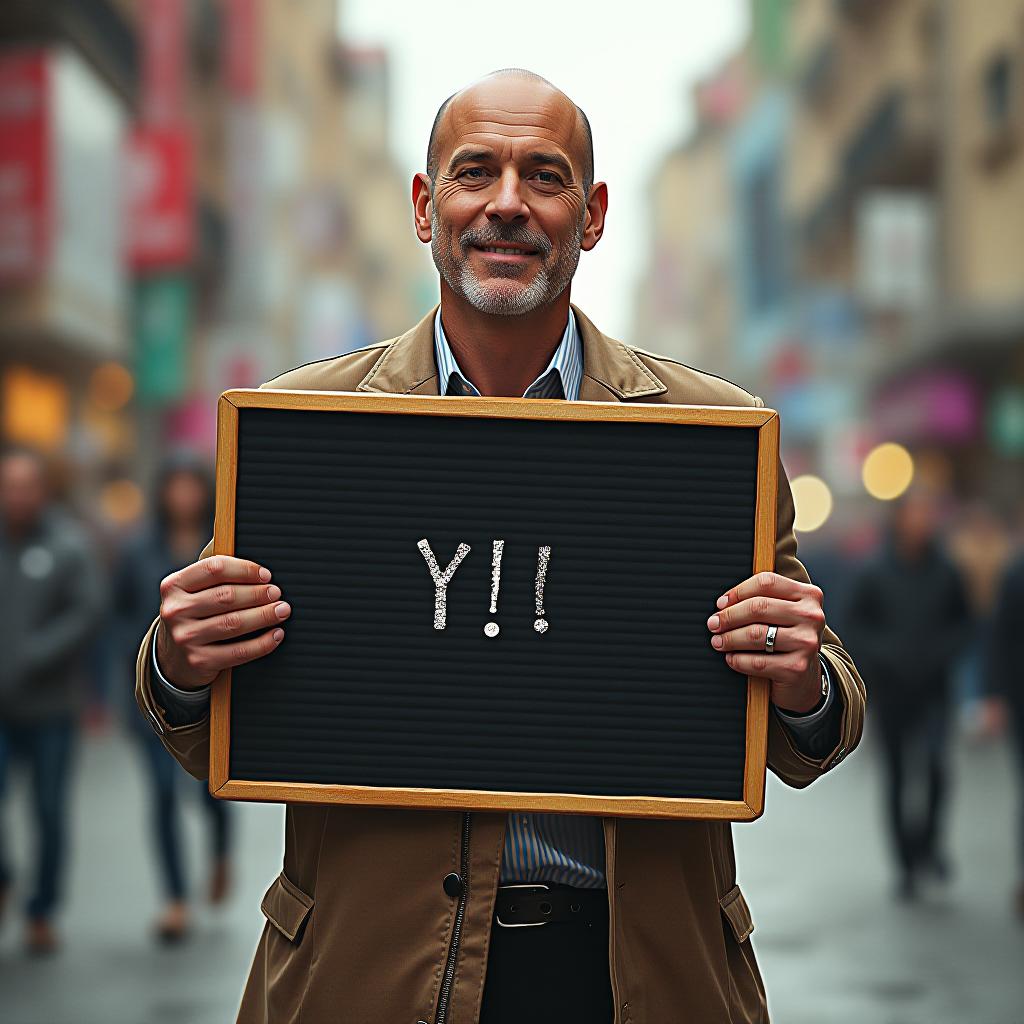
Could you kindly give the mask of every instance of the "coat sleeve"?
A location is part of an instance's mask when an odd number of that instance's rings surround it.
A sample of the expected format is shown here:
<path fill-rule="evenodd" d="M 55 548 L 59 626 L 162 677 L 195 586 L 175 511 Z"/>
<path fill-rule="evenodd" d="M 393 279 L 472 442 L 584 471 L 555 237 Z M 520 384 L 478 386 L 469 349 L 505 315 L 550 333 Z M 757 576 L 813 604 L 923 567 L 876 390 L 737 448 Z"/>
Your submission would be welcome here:
<path fill-rule="evenodd" d="M 836 765 L 854 750 L 861 739 L 866 702 L 865 686 L 852 659 L 835 633 L 827 625 L 822 638 L 821 656 L 827 664 L 830 679 L 836 696 L 842 703 L 842 715 L 836 745 L 820 760 L 813 759 L 799 750 L 794 739 L 775 714 L 770 714 L 768 721 L 768 766 L 785 784 L 802 789 Z M 808 572 L 797 557 L 797 543 L 793 529 L 794 505 L 789 483 L 780 461 L 778 471 L 778 488 L 775 572 L 802 582 L 809 582 Z"/>
<path fill-rule="evenodd" d="M 210 719 L 208 710 L 198 722 L 180 726 L 171 725 L 155 696 L 152 664 L 154 633 L 160 620 L 157 616 L 150 625 L 140 645 L 136 665 L 135 697 L 141 711 L 158 735 L 163 745 L 185 770 L 198 779 L 207 779 L 209 770 Z M 213 543 L 211 538 L 197 557 L 197 561 L 212 553 Z"/>

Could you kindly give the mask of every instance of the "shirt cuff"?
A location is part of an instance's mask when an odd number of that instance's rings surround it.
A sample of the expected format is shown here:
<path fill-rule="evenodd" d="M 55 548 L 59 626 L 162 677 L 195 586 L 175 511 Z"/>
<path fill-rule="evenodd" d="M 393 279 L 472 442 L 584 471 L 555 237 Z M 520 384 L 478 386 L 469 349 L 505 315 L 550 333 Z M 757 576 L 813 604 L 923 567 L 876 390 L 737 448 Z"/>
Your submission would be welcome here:
<path fill-rule="evenodd" d="M 834 701 L 834 688 L 831 683 L 826 661 L 819 655 L 822 673 L 822 684 L 824 692 L 818 706 L 807 713 L 803 714 L 788 712 L 776 707 L 775 712 L 784 723 L 792 732 L 802 734 L 810 734 L 829 712 Z"/>
<path fill-rule="evenodd" d="M 187 722 L 198 721 L 205 713 L 209 705 L 211 689 L 209 685 L 193 690 L 185 690 L 177 687 L 168 681 L 161 671 L 157 659 L 157 634 L 161 625 L 158 624 L 153 633 L 152 652 L 152 666 L 159 702 L 165 711 L 177 719 Z"/>

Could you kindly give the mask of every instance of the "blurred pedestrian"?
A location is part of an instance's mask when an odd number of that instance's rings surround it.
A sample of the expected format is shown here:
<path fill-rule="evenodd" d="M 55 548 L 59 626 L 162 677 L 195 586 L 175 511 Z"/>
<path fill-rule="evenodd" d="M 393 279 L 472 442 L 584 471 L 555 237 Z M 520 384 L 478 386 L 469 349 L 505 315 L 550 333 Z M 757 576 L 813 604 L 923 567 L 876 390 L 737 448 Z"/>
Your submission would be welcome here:
<path fill-rule="evenodd" d="M 974 626 L 968 647 L 961 661 L 959 690 L 962 696 L 974 702 L 986 692 L 984 664 L 999 580 L 1012 551 L 1012 541 L 1009 532 L 989 504 L 976 499 L 965 506 L 949 536 L 950 555 L 962 572 L 973 616 Z"/>
<path fill-rule="evenodd" d="M 138 636 L 145 631 L 157 611 L 161 579 L 193 561 L 213 531 L 215 496 L 214 477 L 203 461 L 188 453 L 178 453 L 167 458 L 157 473 L 151 522 L 124 546 L 115 575 L 115 599 L 126 669 L 134 679 Z M 141 746 L 150 783 L 151 822 L 166 903 L 154 927 L 157 938 L 170 943 L 186 937 L 190 924 L 179 797 L 182 785 L 195 788 L 209 826 L 211 864 L 207 899 L 216 905 L 225 899 L 230 885 L 230 847 L 232 807 L 210 795 L 206 785 L 197 785 L 167 753 L 154 732 L 135 714 L 128 718 Z"/>
<path fill-rule="evenodd" d="M 848 635 L 871 687 L 875 720 L 879 723 L 884 759 L 887 819 L 899 874 L 897 895 L 913 899 L 921 873 L 945 882 L 952 871 L 943 842 L 944 815 L 948 794 L 948 757 L 953 670 L 970 637 L 970 614 L 964 582 L 940 541 L 934 499 L 924 491 L 914 491 L 895 504 L 884 542 L 875 556 L 867 562 L 854 581 L 848 607 Z M 924 808 L 912 806 L 913 792 L 924 789 Z"/>
<path fill-rule="evenodd" d="M 29 447 L 9 447 L 0 454 L 0 610 L 0 798 L 5 792 L 9 766 L 15 757 L 26 761 L 32 778 L 37 870 L 27 908 L 26 946 L 31 953 L 52 953 L 59 941 L 52 920 L 58 906 L 66 859 L 67 805 L 77 716 L 83 697 L 81 661 L 105 607 L 107 585 L 85 530 L 50 498 L 45 457 Z M 12 877 L 0 828 L 0 908 L 8 898 Z"/>
<path fill-rule="evenodd" d="M 1015 896 L 1015 905 L 1018 915 L 1024 920 L 1024 670 L 1020 658 L 1020 639 L 1024 634 L 1024 553 L 1010 564 L 1003 577 L 989 634 L 988 656 L 986 660 L 986 680 L 991 697 L 984 716 L 990 720 L 1007 718 L 1016 749 L 1019 789 L 1019 878 Z"/>

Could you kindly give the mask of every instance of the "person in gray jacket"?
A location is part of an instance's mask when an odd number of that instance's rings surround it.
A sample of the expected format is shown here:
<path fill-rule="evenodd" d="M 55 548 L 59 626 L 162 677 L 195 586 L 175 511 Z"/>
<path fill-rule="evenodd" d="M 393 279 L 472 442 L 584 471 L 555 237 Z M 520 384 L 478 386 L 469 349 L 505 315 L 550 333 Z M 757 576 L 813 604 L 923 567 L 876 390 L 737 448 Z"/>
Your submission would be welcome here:
<path fill-rule="evenodd" d="M 27 949 L 33 953 L 50 953 L 58 947 L 52 919 L 58 904 L 65 857 L 68 784 L 77 712 L 82 696 L 79 661 L 105 609 L 108 587 L 86 531 L 50 498 L 45 457 L 31 448 L 18 446 L 0 451 L 0 580 L 0 704 L 0 799 L 5 793 L 9 764 L 15 756 L 25 759 L 31 772 L 36 833 L 36 875 L 27 907 Z M 11 879 L 4 838 L 0 827 L 0 910 L 9 895 Z"/>

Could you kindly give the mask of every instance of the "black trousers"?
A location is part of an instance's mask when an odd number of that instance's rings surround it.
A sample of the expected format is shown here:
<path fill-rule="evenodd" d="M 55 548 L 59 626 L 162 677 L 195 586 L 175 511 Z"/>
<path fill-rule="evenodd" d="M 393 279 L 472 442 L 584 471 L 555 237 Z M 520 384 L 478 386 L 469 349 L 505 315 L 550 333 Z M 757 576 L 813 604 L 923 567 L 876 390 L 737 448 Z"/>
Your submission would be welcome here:
<path fill-rule="evenodd" d="M 881 707 L 879 715 L 884 758 L 887 812 L 891 842 L 900 870 L 908 876 L 932 856 L 942 854 L 943 827 L 948 793 L 948 771 L 950 704 L 947 699 L 936 699 L 926 706 L 904 709 Z M 914 787 L 923 790 L 916 807 L 911 798 Z"/>
<path fill-rule="evenodd" d="M 608 963 L 608 926 L 606 918 L 590 927 L 574 922 L 551 922 L 538 927 L 503 927 L 493 923 L 480 1024 L 613 1024 L 614 1010 Z"/>

